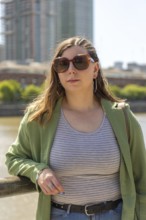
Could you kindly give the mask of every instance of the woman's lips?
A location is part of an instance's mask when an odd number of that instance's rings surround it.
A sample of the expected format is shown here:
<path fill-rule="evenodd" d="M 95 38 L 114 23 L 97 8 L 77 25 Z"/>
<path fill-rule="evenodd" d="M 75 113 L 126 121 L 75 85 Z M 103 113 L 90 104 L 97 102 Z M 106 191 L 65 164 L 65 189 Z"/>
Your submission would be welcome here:
<path fill-rule="evenodd" d="M 80 81 L 77 79 L 69 79 L 71 80 L 67 80 L 67 82 L 74 83 Z"/>

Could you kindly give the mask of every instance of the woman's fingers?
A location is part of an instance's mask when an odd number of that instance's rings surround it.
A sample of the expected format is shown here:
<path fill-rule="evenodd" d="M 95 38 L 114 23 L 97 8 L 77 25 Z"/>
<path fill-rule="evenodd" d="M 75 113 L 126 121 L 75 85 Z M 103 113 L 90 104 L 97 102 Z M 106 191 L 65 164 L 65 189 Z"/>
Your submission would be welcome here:
<path fill-rule="evenodd" d="M 64 189 L 59 180 L 54 176 L 53 176 L 51 180 L 53 184 L 55 187 L 59 192 L 60 193 L 64 192 Z"/>
<path fill-rule="evenodd" d="M 43 192 L 47 195 L 54 195 L 59 193 L 59 192 L 53 185 L 52 183 L 51 185 L 51 181 L 49 185 L 46 185 L 42 186 Z"/>
<path fill-rule="evenodd" d="M 44 193 L 44 194 L 49 195 L 53 195 L 64 192 L 64 191 L 63 187 L 59 181 L 56 177 L 53 171 L 49 169 L 44 169 L 41 173 L 38 179 L 38 183 Z"/>
<path fill-rule="evenodd" d="M 50 181 L 47 186 L 50 190 L 54 190 L 54 186 Z"/>

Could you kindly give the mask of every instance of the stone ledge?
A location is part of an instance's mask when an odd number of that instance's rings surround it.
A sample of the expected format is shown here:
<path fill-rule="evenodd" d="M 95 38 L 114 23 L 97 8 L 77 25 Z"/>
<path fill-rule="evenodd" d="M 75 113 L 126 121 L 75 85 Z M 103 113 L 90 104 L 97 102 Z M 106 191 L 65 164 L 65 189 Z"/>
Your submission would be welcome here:
<path fill-rule="evenodd" d="M 146 113 L 146 101 L 130 101 L 128 102 L 132 111 L 136 113 Z"/>
<path fill-rule="evenodd" d="M 0 116 L 22 116 L 24 113 L 25 107 L 26 109 L 26 104 L 21 104 L 15 103 L 17 104 L 0 104 Z"/>

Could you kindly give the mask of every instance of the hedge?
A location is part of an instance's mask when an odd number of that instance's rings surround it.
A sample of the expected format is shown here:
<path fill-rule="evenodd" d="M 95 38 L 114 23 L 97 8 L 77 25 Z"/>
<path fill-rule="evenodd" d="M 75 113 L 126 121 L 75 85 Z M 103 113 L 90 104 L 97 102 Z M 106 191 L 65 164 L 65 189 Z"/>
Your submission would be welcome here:
<path fill-rule="evenodd" d="M 20 83 L 14 80 L 5 80 L 0 82 L 0 101 L 3 102 L 10 102 L 8 103 L 15 102 L 30 102 L 40 94 L 44 87 L 44 84 L 38 87 L 39 86 L 33 85 L 29 85 L 24 88 L 21 87 Z M 116 96 L 120 98 L 131 100 L 146 100 L 146 86 L 141 86 L 134 84 L 130 84 L 126 86 L 122 88 L 121 88 L 115 85 L 110 85 L 110 89 L 112 93 Z"/>
<path fill-rule="evenodd" d="M 117 86 L 110 86 L 112 92 L 115 96 L 126 99 L 131 100 L 146 100 L 146 86 L 141 86 L 134 84 L 130 84 L 126 86 L 122 88 L 121 88 Z"/>

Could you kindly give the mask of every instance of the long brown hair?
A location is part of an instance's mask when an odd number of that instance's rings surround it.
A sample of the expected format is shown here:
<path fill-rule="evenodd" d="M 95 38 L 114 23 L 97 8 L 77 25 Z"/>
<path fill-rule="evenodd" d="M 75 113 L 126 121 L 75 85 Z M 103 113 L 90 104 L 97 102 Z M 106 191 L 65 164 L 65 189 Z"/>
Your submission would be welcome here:
<path fill-rule="evenodd" d="M 65 93 L 65 92 L 64 88 L 60 84 L 57 72 L 54 70 L 53 65 L 53 60 L 57 57 L 62 56 L 63 52 L 67 49 L 73 46 L 80 46 L 86 49 L 89 55 L 93 58 L 95 62 L 98 62 L 99 66 L 98 75 L 96 79 L 94 79 L 94 87 L 98 88 L 94 91 L 94 93 L 98 100 L 102 100 L 100 99 L 103 98 L 111 101 L 114 102 L 114 101 L 119 102 L 120 100 L 112 95 L 109 88 L 108 83 L 105 77 L 103 76 L 98 57 L 95 49 L 90 41 L 82 37 L 72 37 L 61 42 L 56 49 L 56 51 L 52 60 L 50 64 L 50 69 L 48 73 L 48 76 L 46 80 L 46 88 L 40 96 L 39 96 L 30 104 L 29 105 L 27 109 L 31 109 L 33 110 L 31 115 L 30 116 L 29 121 L 36 120 L 41 124 L 44 124 L 43 116 L 47 114 L 47 120 L 45 116 L 45 121 L 49 120 L 52 114 L 55 105 L 57 101 L 60 97 L 64 97 Z"/>

